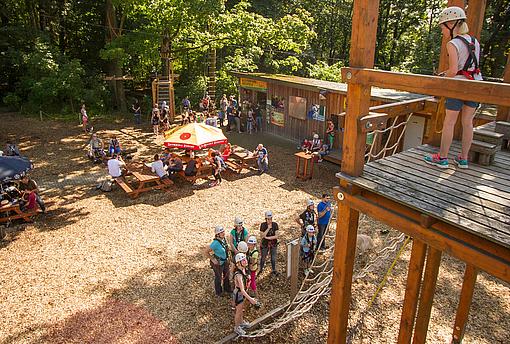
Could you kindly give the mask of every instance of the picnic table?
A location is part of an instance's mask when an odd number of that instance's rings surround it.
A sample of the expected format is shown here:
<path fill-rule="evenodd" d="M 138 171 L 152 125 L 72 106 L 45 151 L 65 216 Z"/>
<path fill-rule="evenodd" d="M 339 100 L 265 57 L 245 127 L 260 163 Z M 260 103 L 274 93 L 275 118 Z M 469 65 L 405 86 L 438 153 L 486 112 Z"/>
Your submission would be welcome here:
<path fill-rule="evenodd" d="M 232 152 L 229 156 L 234 159 L 227 160 L 226 163 L 231 169 L 240 174 L 243 169 L 248 169 L 256 163 L 257 159 L 257 155 L 250 151 L 242 147 L 233 145 L 232 148 Z"/>
<path fill-rule="evenodd" d="M 22 219 L 26 222 L 32 222 L 34 216 L 39 212 L 38 208 L 33 209 L 25 212 L 21 210 L 19 203 L 9 203 L 0 207 L 0 223 L 10 222 L 16 219 Z"/>
<path fill-rule="evenodd" d="M 126 181 L 125 177 L 119 177 L 115 178 L 115 182 L 133 199 L 138 197 L 140 193 L 152 190 L 164 189 L 174 184 L 170 179 L 160 179 L 160 177 L 156 175 L 151 173 L 151 174 L 144 172 L 133 171 L 129 176 L 133 176 L 138 187 L 134 188 Z M 150 184 L 156 184 L 151 186 Z"/>

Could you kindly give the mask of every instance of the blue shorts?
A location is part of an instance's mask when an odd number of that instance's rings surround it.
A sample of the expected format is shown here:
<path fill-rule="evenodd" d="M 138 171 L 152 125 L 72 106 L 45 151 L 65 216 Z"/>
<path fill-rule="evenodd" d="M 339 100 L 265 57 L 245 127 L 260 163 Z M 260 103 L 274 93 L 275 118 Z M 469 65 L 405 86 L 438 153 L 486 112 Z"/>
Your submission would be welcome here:
<path fill-rule="evenodd" d="M 479 104 L 478 102 L 469 101 L 465 101 L 457 99 L 448 98 L 446 99 L 446 103 L 445 105 L 447 110 L 458 111 L 460 111 L 463 105 L 474 108 L 477 108 Z"/>

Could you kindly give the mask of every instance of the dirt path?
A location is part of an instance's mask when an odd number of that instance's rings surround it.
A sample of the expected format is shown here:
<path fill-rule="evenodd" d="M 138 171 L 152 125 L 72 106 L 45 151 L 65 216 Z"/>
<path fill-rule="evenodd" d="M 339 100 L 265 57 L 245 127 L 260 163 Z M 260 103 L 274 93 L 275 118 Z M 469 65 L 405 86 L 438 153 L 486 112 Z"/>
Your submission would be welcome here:
<path fill-rule="evenodd" d="M 42 122 L 0 113 L 0 142 L 16 138 L 24 154 L 30 157 L 36 166 L 33 176 L 44 190 L 44 198 L 56 202 L 47 215 L 40 216 L 35 223 L 11 227 L 7 240 L 0 244 L 0 343 L 208 343 L 221 338 L 231 330 L 233 321 L 228 298 L 214 297 L 211 270 L 199 251 L 212 240 L 212 229 L 217 223 L 231 228 L 234 216 L 242 216 L 251 233 L 256 231 L 265 210 L 271 209 L 282 230 L 282 242 L 296 237 L 299 230 L 294 220 L 308 198 L 317 199 L 338 183 L 334 175 L 338 167 L 325 162 L 318 167 L 317 178 L 309 182 L 297 182 L 294 177 L 294 144 L 272 136 L 234 134 L 228 138 L 233 142 L 252 149 L 261 141 L 269 148 L 270 172 L 260 177 L 251 171 L 240 175 L 224 174 L 225 180 L 221 187 L 208 188 L 206 184 L 195 186 L 179 182 L 169 193 L 154 191 L 132 201 L 119 190 L 109 193 L 96 192 L 95 185 L 106 173 L 102 166 L 91 164 L 85 157 L 85 148 L 89 138 L 74 124 L 49 121 Z M 510 290 L 508 285 L 482 274 L 478 281 L 466 336 L 466 343 L 504 343 L 510 336 Z M 365 322 L 360 343 L 395 343 L 409 255 L 407 249 Z M 462 278 L 463 264 L 449 257 L 443 257 L 428 339 L 432 343 L 441 342 L 450 334 Z M 327 300 L 322 300 L 308 315 L 257 342 L 287 343 L 293 341 L 323 344 L 327 336 Z M 129 123 L 94 123 L 101 137 L 115 132 L 124 145 L 139 148 L 135 158 L 149 157 L 161 148 L 154 142 L 149 128 L 133 128 Z M 265 307 L 258 311 L 250 309 L 246 318 L 252 319 L 287 301 L 289 285 L 284 277 L 272 278 L 266 271 L 259 282 L 261 299 Z M 364 308 L 390 262 L 383 262 L 378 272 L 354 284 L 353 320 Z M 387 237 L 397 235 L 392 231 L 387 235 L 380 234 L 381 225 L 365 217 L 360 230 L 372 236 L 378 246 L 382 246 Z M 284 271 L 284 245 L 279 248 L 278 269 Z"/>

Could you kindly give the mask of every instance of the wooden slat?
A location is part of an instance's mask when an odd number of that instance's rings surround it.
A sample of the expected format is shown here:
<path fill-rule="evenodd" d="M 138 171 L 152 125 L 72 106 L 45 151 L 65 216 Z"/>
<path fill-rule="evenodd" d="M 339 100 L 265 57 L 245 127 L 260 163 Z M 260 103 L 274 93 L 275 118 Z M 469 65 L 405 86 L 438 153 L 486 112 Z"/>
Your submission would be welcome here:
<path fill-rule="evenodd" d="M 459 99 L 506 106 L 510 106 L 510 85 L 492 82 L 466 80 L 454 78 L 449 78 L 379 70 L 349 67 L 342 68 L 343 81 L 349 84 L 360 84 L 400 90 L 422 94 Z"/>
<path fill-rule="evenodd" d="M 395 175 L 381 173 L 381 171 L 376 171 L 380 176 L 373 174 L 365 174 L 361 177 L 355 179 L 353 183 L 362 187 L 370 186 L 372 191 L 382 194 L 391 199 L 397 200 L 405 198 L 407 205 L 415 209 L 423 211 L 439 219 L 443 218 L 448 222 L 456 226 L 467 227 L 469 231 L 489 236 L 491 239 L 494 235 L 498 240 L 506 240 L 510 245 L 510 226 L 507 224 L 486 216 L 481 216 L 473 211 L 455 203 L 455 198 L 450 197 L 448 201 L 443 201 L 442 198 L 447 198 L 445 194 L 430 195 L 420 191 L 419 185 L 413 186 L 406 185 L 402 180 L 397 179 Z"/>
<path fill-rule="evenodd" d="M 483 207 L 459 197 L 446 188 L 440 188 L 440 182 L 435 189 L 426 184 L 422 184 L 423 179 L 419 179 L 415 176 L 406 172 L 389 169 L 383 165 L 373 165 L 371 166 L 365 166 L 365 171 L 369 174 L 363 176 L 368 179 L 380 182 L 386 180 L 390 181 L 398 185 L 402 185 L 403 189 L 407 188 L 410 195 L 414 195 L 421 200 L 431 201 L 436 205 L 445 206 L 447 210 L 451 211 L 456 208 L 458 213 L 470 218 L 472 215 L 476 221 L 486 225 L 496 227 L 492 221 L 500 222 L 503 231 L 510 226 L 510 215 L 494 211 Z M 377 180 L 371 177 L 377 175 Z M 433 202 L 436 198 L 439 202 Z"/>
<path fill-rule="evenodd" d="M 510 107 L 508 106 L 498 106 L 498 111 L 496 120 L 501 121 L 510 121 Z M 504 72 L 503 81 L 505 83 L 510 83 L 510 53 L 508 53 L 507 56 L 507 60 Z"/>
<path fill-rule="evenodd" d="M 477 269 L 473 266 L 467 263 L 466 267 L 460 297 L 459 304 L 457 310 L 454 326 L 453 333 L 453 337 L 452 344 L 460 344 L 463 338 L 471 304 L 475 285 L 477 277 Z"/>
<path fill-rule="evenodd" d="M 411 340 L 413 331 L 418 299 L 425 259 L 426 250 L 427 246 L 421 240 L 414 239 L 410 259 L 403 307 L 402 310 L 398 340 L 398 344 L 409 344 Z"/>
<path fill-rule="evenodd" d="M 436 288 L 437 278 L 439 270 L 442 252 L 430 246 L 427 255 L 427 261 L 420 296 L 419 307 L 416 322 L 416 326 L 413 338 L 413 344 L 425 344 L 428 327 L 430 319 L 431 312 L 434 294 Z"/>
<path fill-rule="evenodd" d="M 420 182 L 425 188 L 438 189 L 444 192 L 448 192 L 456 197 L 467 201 L 486 210 L 487 209 L 503 214 L 510 214 L 510 206 L 506 206 L 502 204 L 489 199 L 485 199 L 479 195 L 481 193 L 475 192 L 472 188 L 461 186 L 459 188 L 455 188 L 459 184 L 448 181 L 447 176 L 445 179 L 436 177 L 432 174 L 422 173 L 416 171 L 412 165 L 409 167 L 403 162 L 398 159 L 390 159 L 386 158 L 378 161 L 381 166 L 396 173 L 400 171 L 413 174 L 414 173 L 422 178 Z M 490 199 L 492 195 L 488 194 Z"/>
<path fill-rule="evenodd" d="M 356 178 L 351 178 L 351 182 L 355 185 L 379 194 L 390 199 L 427 214 L 480 236 L 482 236 L 494 242 L 510 247 L 510 236 L 478 223 L 454 213 L 426 202 L 393 189 L 393 188 L 378 184 L 373 181 L 360 177 Z M 391 186 L 396 187 L 396 185 Z"/>

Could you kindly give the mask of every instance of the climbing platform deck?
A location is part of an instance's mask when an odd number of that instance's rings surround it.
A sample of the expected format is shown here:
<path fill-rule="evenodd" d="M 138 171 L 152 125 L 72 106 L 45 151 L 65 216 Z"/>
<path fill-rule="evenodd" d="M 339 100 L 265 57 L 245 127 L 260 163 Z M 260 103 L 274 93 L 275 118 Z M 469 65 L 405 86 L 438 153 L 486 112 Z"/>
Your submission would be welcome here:
<path fill-rule="evenodd" d="M 460 153 L 460 143 L 453 142 L 450 152 L 450 167 L 444 170 L 427 164 L 422 159 L 427 154 L 437 152 L 437 148 L 427 145 L 420 146 L 364 165 L 363 174 L 357 178 L 339 173 L 338 177 L 364 190 L 374 193 L 418 212 L 431 219 L 444 222 L 496 244 L 508 253 L 510 248 L 510 151 L 498 151 L 491 166 L 483 166 L 471 163 L 468 169 L 460 169 L 453 163 L 453 157 Z"/>

